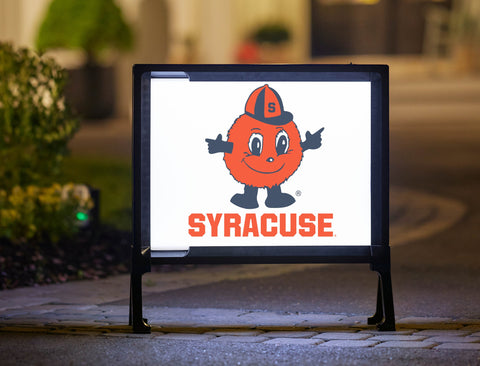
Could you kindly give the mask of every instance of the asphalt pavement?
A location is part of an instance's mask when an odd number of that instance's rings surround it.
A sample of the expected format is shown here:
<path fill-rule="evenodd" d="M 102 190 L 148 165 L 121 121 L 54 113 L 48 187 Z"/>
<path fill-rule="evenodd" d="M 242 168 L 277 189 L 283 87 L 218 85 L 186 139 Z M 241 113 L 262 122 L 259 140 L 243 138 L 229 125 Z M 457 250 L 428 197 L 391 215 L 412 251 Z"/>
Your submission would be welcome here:
<path fill-rule="evenodd" d="M 65 365 L 93 364 L 238 365 L 278 364 L 381 365 L 476 365 L 480 364 L 480 234 L 480 120 L 480 78 L 463 78 L 419 79 L 404 81 L 396 75 L 391 90 L 391 220 L 392 272 L 397 331 L 380 333 L 365 321 L 374 312 L 377 277 L 366 265 L 239 265 L 201 266 L 176 272 L 155 272 L 144 275 L 144 312 L 153 327 L 150 335 L 131 334 L 128 324 L 129 277 L 125 275 L 94 281 L 83 281 L 0 292 L 0 348 L 4 365 L 31 364 Z M 130 125 L 126 119 L 84 125 L 71 146 L 74 154 L 97 154 L 128 157 L 130 153 Z"/>

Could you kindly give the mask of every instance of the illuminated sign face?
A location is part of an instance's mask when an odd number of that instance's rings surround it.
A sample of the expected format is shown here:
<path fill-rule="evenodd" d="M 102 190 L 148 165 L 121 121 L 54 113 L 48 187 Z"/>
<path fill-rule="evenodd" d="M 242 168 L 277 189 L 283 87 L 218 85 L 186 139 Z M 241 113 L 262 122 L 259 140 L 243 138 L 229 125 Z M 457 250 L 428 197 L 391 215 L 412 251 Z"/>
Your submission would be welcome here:
<path fill-rule="evenodd" d="M 243 81 L 239 82 L 191 81 L 187 79 L 153 78 L 151 82 L 150 159 L 150 237 L 152 250 L 185 250 L 194 246 L 266 246 L 371 245 L 371 82 L 315 82 Z"/>

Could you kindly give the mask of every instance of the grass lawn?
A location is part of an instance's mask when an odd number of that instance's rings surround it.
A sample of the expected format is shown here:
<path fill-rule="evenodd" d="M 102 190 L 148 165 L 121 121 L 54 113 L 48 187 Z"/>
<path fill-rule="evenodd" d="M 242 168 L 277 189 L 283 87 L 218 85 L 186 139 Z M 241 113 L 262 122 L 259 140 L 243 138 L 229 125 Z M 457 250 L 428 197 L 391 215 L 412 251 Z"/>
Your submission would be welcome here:
<path fill-rule="evenodd" d="M 130 160 L 122 159 L 105 158 L 98 156 L 70 156 L 65 159 L 64 168 L 64 172 L 60 182 L 65 183 L 71 182 L 76 183 L 81 183 L 89 185 L 100 190 L 100 215 L 101 223 L 113 226 L 122 230 L 131 230 L 132 208 L 131 210 L 132 190 L 132 181 L 131 164 Z"/>

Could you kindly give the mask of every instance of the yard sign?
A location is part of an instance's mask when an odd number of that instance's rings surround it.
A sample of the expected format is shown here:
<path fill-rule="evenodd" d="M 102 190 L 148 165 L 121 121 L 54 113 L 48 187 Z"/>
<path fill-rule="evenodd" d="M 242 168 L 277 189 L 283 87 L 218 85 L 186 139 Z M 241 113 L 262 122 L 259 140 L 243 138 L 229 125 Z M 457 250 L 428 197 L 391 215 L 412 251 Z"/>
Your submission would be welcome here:
<path fill-rule="evenodd" d="M 380 274 L 376 314 L 368 321 L 382 329 L 395 329 L 390 273 L 390 259 L 388 235 L 388 67 L 378 65 L 135 65 L 133 70 L 134 230 L 131 309 L 131 322 L 136 332 L 150 331 L 142 317 L 141 292 L 141 276 L 150 269 L 151 263 L 369 263 Z"/>

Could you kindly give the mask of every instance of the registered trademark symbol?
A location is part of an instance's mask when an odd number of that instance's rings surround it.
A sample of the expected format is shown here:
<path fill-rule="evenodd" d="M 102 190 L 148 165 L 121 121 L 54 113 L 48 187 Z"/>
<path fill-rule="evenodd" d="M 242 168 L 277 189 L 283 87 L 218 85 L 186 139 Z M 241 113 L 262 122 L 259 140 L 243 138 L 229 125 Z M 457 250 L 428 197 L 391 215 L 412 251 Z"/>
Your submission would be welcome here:
<path fill-rule="evenodd" d="M 296 196 L 298 197 L 302 195 L 302 192 L 299 190 L 298 189 L 295 193 Z"/>

